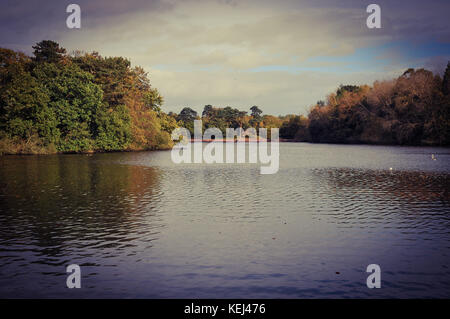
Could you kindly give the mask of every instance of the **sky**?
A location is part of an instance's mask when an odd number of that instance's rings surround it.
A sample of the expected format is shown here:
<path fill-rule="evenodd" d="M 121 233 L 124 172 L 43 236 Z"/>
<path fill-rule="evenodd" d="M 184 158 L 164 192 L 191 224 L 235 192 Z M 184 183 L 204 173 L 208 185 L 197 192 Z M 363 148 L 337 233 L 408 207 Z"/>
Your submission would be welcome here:
<path fill-rule="evenodd" d="M 450 58 L 450 0 L 368 0 L 309 0 L 248 0 L 154 0 L 40 0 L 0 0 L 0 46 L 32 54 L 32 45 L 42 40 L 55 40 L 69 52 L 75 50 L 96 51 L 105 56 L 121 56 L 129 58 L 133 65 L 140 65 L 148 72 L 153 87 L 157 88 L 165 100 L 163 110 L 178 112 L 184 107 L 191 107 L 200 113 L 206 104 L 223 107 L 230 106 L 245 110 L 254 105 L 259 106 L 266 115 L 305 114 L 316 101 L 324 99 L 341 84 L 371 84 L 376 80 L 387 80 L 399 76 L 407 69 L 424 67 L 441 74 Z M 69 29 L 66 25 L 66 7 L 73 2 L 81 7 L 81 29 Z M 368 29 L 366 7 L 373 2 L 381 7 L 381 29 Z"/>

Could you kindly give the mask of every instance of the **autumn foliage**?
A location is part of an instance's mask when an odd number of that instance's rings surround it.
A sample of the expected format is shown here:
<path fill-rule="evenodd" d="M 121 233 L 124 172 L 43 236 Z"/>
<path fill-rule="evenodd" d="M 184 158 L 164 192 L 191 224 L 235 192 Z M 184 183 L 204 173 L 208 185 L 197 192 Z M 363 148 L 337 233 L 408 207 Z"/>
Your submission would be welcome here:
<path fill-rule="evenodd" d="M 390 144 L 411 145 L 450 145 L 450 96 L 448 91 L 450 71 L 450 63 L 443 78 L 423 69 L 415 70 L 411 68 L 395 80 L 375 82 L 372 87 L 366 85 L 360 86 L 341 86 L 336 92 L 329 95 L 326 102 L 313 106 L 308 116 L 309 122 L 308 127 L 309 139 L 313 142 Z"/>
<path fill-rule="evenodd" d="M 83 53 L 79 52 L 69 55 L 56 42 L 45 40 L 34 46 L 34 57 L 29 57 L 21 53 L 6 49 L 0 49 L 0 153 L 38 153 L 137 150 L 169 148 L 172 144 L 169 134 L 176 125 L 176 121 L 165 114 L 160 109 L 163 99 L 155 88 L 151 87 L 147 74 L 140 66 L 132 68 L 129 60 L 121 57 L 103 57 L 96 53 Z"/>
<path fill-rule="evenodd" d="M 132 67 L 128 59 L 121 57 L 103 57 L 96 52 L 89 53 L 75 52 L 70 55 L 54 41 L 45 40 L 33 46 L 34 54 L 30 57 L 22 53 L 0 48 L 0 154 L 32 154 L 66 152 L 80 152 L 165 149 L 173 145 L 170 134 L 178 126 L 187 127 L 193 134 L 193 120 L 202 118 L 203 128 L 217 127 L 225 134 L 226 128 L 268 128 L 280 128 L 280 137 L 287 140 L 327 143 L 359 143 L 413 145 L 450 145 L 450 62 L 442 78 L 424 69 L 410 69 L 394 80 L 376 82 L 371 85 L 342 85 L 324 101 L 320 101 L 310 109 L 308 116 L 298 115 L 277 116 L 263 115 L 263 111 L 255 105 L 244 111 L 231 107 L 205 106 L 201 115 L 188 106 L 178 114 L 172 113 L 166 114 L 161 109 L 163 98 L 156 89 L 152 87 L 147 73 L 140 67 Z"/>

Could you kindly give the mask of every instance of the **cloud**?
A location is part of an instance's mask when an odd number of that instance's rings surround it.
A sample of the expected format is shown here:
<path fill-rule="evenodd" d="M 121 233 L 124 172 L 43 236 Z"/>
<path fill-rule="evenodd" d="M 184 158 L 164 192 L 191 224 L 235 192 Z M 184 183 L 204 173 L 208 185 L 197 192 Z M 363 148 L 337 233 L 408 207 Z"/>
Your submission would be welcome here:
<path fill-rule="evenodd" d="M 166 12 L 148 12 L 125 14 L 110 19 L 101 26 L 89 28 L 89 38 L 83 31 L 77 34 L 66 32 L 63 40 L 66 46 L 78 47 L 82 45 L 87 49 L 100 43 L 104 50 L 128 52 L 132 49 L 142 60 L 146 59 L 154 64 L 164 64 L 184 66 L 193 64 L 207 66 L 216 66 L 239 69 L 252 68 L 256 66 L 285 64 L 294 65 L 316 55 L 341 55 L 350 54 L 359 46 L 372 44 L 380 39 L 379 34 L 372 38 L 364 36 L 365 20 L 365 12 L 357 9 L 322 9 L 308 8 L 292 12 L 276 12 L 256 6 L 242 7 L 238 5 L 231 6 L 220 3 L 211 3 L 207 6 L 196 3 L 185 2 Z M 123 45 L 122 51 L 116 44 Z"/>
<path fill-rule="evenodd" d="M 167 109 L 179 109 L 183 106 L 201 107 L 206 104 L 227 105 L 245 108 L 257 104 L 274 113 L 292 113 L 305 112 L 307 106 L 322 98 L 340 84 L 369 83 L 375 79 L 396 76 L 402 73 L 404 67 L 430 64 L 439 57 L 449 56 L 450 52 L 430 47 L 416 56 L 407 52 L 403 43 L 416 43 L 418 47 L 426 41 L 450 41 L 448 16 L 450 1 L 423 2 L 418 0 L 402 1 L 377 0 L 382 9 L 382 30 L 369 30 L 366 26 L 366 5 L 359 0 L 344 0 L 340 1 L 322 0 L 309 1 L 293 0 L 277 1 L 265 0 L 251 1 L 149 0 L 106 1 L 76 0 L 82 11 L 82 30 L 70 30 L 65 27 L 66 7 L 71 1 L 52 0 L 43 2 L 35 0 L 23 1 L 2 0 L 7 4 L 0 13 L 0 38 L 3 46 L 31 53 L 33 44 L 44 39 L 54 39 L 70 50 L 98 51 L 105 56 L 124 56 L 130 58 L 134 65 L 141 65 L 150 71 L 152 82 L 165 96 Z M 398 43 L 393 47 L 384 47 L 390 43 Z"/>
<path fill-rule="evenodd" d="M 199 112 L 208 104 L 219 106 L 232 106 L 246 111 L 253 105 L 259 105 L 266 114 L 275 114 L 300 113 L 307 114 L 309 107 L 318 100 L 323 99 L 339 85 L 348 83 L 359 84 L 371 83 L 376 80 L 388 79 L 401 74 L 403 70 L 392 70 L 386 73 L 374 72 L 366 72 L 341 74 L 321 72 L 301 72 L 295 73 L 279 71 L 255 72 L 192 71 L 182 72 L 163 70 L 150 70 L 152 82 L 160 91 L 165 98 L 164 110 L 169 111 L 179 111 L 186 106 L 192 107 Z"/>

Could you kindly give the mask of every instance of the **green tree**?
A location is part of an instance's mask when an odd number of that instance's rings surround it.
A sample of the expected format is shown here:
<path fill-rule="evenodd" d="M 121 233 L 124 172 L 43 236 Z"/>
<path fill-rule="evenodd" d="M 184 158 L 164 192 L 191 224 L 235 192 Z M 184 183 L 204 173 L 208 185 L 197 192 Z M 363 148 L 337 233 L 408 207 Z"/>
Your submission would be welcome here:
<path fill-rule="evenodd" d="M 197 117 L 198 116 L 196 111 L 188 107 L 184 107 L 180 112 L 178 116 L 178 120 L 180 120 L 184 122 L 189 122 L 194 121 Z"/>
<path fill-rule="evenodd" d="M 205 105 L 202 113 L 202 117 L 210 117 L 214 116 L 215 112 L 214 113 L 214 109 L 212 105 Z"/>
<path fill-rule="evenodd" d="M 44 40 L 33 46 L 34 52 L 34 60 L 37 62 L 41 62 L 56 63 L 60 62 L 66 53 L 66 51 L 64 48 L 60 47 L 58 43 L 50 40 Z"/>
<path fill-rule="evenodd" d="M 46 63 L 41 63 L 36 66 L 32 72 L 37 81 L 44 86 L 49 99 L 48 107 L 51 109 L 57 124 L 58 133 L 52 136 L 52 142 L 55 142 L 58 151 L 83 151 L 91 149 L 94 146 L 93 141 L 95 138 L 97 128 L 96 121 L 96 116 L 102 105 L 102 91 L 100 87 L 92 82 L 93 76 L 83 71 L 76 64 L 61 65 Z"/>
<path fill-rule="evenodd" d="M 198 116 L 196 111 L 188 107 L 186 107 L 182 109 L 177 118 L 178 121 L 180 121 L 182 126 L 188 129 L 191 133 L 192 134 L 194 134 L 194 125 L 193 121 L 198 118 L 196 117 Z"/>
<path fill-rule="evenodd" d="M 260 110 L 258 106 L 253 106 L 249 109 L 251 110 L 251 115 L 250 126 L 255 127 L 259 127 L 259 124 L 262 120 L 262 115 L 261 117 L 262 111 L 263 110 Z"/>
<path fill-rule="evenodd" d="M 6 49 L 0 49 L 0 130 L 10 138 L 17 137 L 24 139 L 28 139 L 33 135 L 37 134 L 44 138 L 49 142 L 52 141 L 52 136 L 56 134 L 56 122 L 52 110 L 47 106 L 50 99 L 45 89 L 44 85 L 35 79 L 29 72 L 31 60 L 23 54 Z"/>

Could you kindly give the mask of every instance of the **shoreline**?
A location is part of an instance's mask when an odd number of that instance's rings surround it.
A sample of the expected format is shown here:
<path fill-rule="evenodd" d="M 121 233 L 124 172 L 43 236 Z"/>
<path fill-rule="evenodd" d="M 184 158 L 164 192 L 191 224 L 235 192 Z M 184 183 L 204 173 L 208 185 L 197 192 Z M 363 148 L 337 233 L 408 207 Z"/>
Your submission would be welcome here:
<path fill-rule="evenodd" d="M 91 150 L 83 151 L 75 152 L 77 151 L 60 152 L 38 153 L 0 153 L 0 157 L 5 156 L 35 156 L 64 155 L 83 155 L 90 156 L 94 154 L 108 153 L 137 152 L 164 151 L 168 151 L 173 148 L 162 148 L 160 149 L 139 149 L 131 150 L 133 149 L 115 150 Z M 409 147 L 435 147 L 447 149 L 450 149 L 450 146 L 444 145 L 420 144 L 422 145 L 402 145 L 398 144 L 378 143 L 359 143 L 355 142 L 351 143 L 344 143 L 322 142 L 298 141 L 291 139 L 281 139 L 280 137 L 279 142 L 282 143 L 300 143 L 330 145 L 336 145 L 375 146 Z M 208 143 L 216 141 L 219 142 L 228 142 L 228 139 L 220 139 L 216 140 L 212 139 L 203 139 L 199 140 L 191 139 L 191 143 L 195 142 Z M 257 139 L 246 139 L 245 142 L 257 142 Z M 270 139 L 266 139 L 267 142 L 271 142 Z M 233 143 L 237 143 L 236 139 Z"/>

